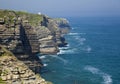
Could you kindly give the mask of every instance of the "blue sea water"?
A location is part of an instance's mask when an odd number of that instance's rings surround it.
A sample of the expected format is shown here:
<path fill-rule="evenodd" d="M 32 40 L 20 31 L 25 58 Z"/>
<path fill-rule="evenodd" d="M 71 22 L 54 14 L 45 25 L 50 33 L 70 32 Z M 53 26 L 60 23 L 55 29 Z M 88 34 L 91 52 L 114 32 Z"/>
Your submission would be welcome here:
<path fill-rule="evenodd" d="M 70 22 L 72 29 L 68 35 L 65 35 L 65 37 L 68 43 L 67 47 L 64 47 L 60 48 L 60 52 L 56 55 L 44 55 L 40 56 L 44 64 L 44 68 L 41 70 L 42 74 L 42 78 L 43 76 L 46 80 L 51 81 L 55 84 L 120 84 L 120 17 L 78 17 L 76 18 L 68 18 L 68 19 Z"/>

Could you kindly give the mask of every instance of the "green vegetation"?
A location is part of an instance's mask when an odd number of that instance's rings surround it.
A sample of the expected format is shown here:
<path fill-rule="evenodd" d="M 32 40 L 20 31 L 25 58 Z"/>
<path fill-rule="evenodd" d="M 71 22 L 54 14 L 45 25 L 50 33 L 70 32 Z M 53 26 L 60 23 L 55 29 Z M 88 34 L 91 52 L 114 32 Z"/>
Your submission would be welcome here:
<path fill-rule="evenodd" d="M 21 17 L 22 17 L 23 20 L 28 20 L 30 24 L 30 25 L 35 26 L 39 24 L 43 19 L 43 15 L 34 14 L 23 11 L 16 11 L 16 14 Z"/>
<path fill-rule="evenodd" d="M 17 22 L 19 16 L 22 20 L 22 21 L 27 20 L 28 20 L 28 21 L 31 26 L 35 26 L 39 24 L 40 24 L 40 23 L 43 19 L 43 15 L 41 15 L 29 13 L 25 11 L 19 11 L 5 10 L 0 10 L 0 18 L 3 18 L 5 20 L 5 24 L 13 24 L 15 19 L 16 19 Z"/>
<path fill-rule="evenodd" d="M 0 10 L 0 18 L 9 19 L 11 20 L 12 19 L 16 16 L 15 12 L 10 10 Z"/>
<path fill-rule="evenodd" d="M 43 19 L 42 15 L 34 14 L 35 15 L 30 15 L 29 19 L 27 20 L 29 20 L 31 25 L 35 26 L 39 24 L 40 24 Z"/>

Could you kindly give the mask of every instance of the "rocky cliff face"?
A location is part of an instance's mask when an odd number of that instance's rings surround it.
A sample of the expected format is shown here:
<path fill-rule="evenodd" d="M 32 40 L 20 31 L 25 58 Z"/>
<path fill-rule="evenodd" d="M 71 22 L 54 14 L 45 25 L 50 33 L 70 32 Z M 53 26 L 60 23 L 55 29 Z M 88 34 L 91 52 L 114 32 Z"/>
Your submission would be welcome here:
<path fill-rule="evenodd" d="M 63 35 L 69 32 L 70 28 L 69 23 L 66 19 L 62 18 L 52 19 L 54 18 L 44 17 L 43 22 L 41 23 L 45 23 L 42 25 L 46 24 L 45 25 L 49 30 L 54 38 L 53 40 L 56 44 L 58 47 L 63 47 L 67 45 L 67 41 L 66 43 L 64 36 L 63 38 Z"/>
<path fill-rule="evenodd" d="M 21 11 L 4 10 L 0 10 L 0 45 L 2 45 L 2 46 L 10 51 L 15 54 L 16 57 L 11 57 L 11 55 L 7 54 L 6 55 L 0 46 L 0 84 L 2 79 L 4 83 L 4 80 L 8 84 L 49 84 L 45 80 L 40 77 L 36 76 L 32 71 L 39 73 L 40 69 L 41 66 L 42 68 L 42 64 L 41 62 L 37 56 L 34 56 L 38 53 L 45 54 L 55 54 L 60 51 L 58 47 L 62 47 L 67 45 L 67 43 L 63 35 L 69 32 L 70 27 L 68 22 L 67 20 L 62 18 L 56 19 L 54 19 L 44 15 L 34 14 L 29 13 Z M 1 56 L 4 55 L 6 56 Z"/>
<path fill-rule="evenodd" d="M 32 14 L 25 12 L 17 11 L 19 12 L 14 11 L 4 10 L 0 10 L 0 32 L 2 33 L 0 33 L 2 37 L 1 38 L 1 42 L 5 40 L 11 39 L 16 40 L 16 43 L 14 46 L 19 44 L 17 43 L 23 43 L 18 45 L 21 45 L 26 46 L 26 45 L 29 46 L 28 43 L 31 45 L 35 44 L 39 44 L 30 47 L 26 47 L 28 48 L 28 51 L 31 47 L 32 51 L 39 52 L 42 54 L 54 54 L 58 52 L 60 52 L 59 51 L 58 47 L 62 47 L 67 45 L 67 43 L 62 35 L 68 33 L 70 28 L 69 24 L 67 20 L 63 18 L 60 18 L 54 19 L 44 15 Z M 19 51 L 23 52 L 25 51 L 23 47 L 21 46 L 19 46 L 18 52 Z M 18 48 L 11 46 L 16 53 L 16 49 Z M 28 42 L 23 40 L 26 40 L 25 36 L 30 41 Z M 6 39 L 5 35 L 9 35 L 8 36 Z M 36 50 L 38 47 L 39 51 Z M 10 45 L 10 43 L 9 43 L 6 45 Z M 17 39 L 17 40 L 15 39 L 16 37 Z M 18 40 L 20 41 L 18 42 L 17 42 Z M 22 42 L 19 42 L 21 41 L 22 39 Z M 34 48 L 37 47 L 36 49 Z M 25 30 L 25 34 L 24 32 Z M 2 38 L 3 37 L 5 38 Z"/>

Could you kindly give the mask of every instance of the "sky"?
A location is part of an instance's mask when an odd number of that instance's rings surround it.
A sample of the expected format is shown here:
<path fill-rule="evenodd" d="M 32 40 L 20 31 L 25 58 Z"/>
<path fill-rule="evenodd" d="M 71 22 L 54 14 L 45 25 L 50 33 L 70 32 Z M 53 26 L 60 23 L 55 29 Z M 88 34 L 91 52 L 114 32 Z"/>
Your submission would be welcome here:
<path fill-rule="evenodd" d="M 41 12 L 43 14 L 47 14 L 49 16 L 72 16 L 70 17 L 75 16 L 77 17 L 78 16 L 84 17 L 89 16 L 120 16 L 120 0 L 0 0 L 0 9 L 9 9 L 21 11 L 21 10 L 23 11 L 27 11 L 32 13 L 36 13 Z"/>

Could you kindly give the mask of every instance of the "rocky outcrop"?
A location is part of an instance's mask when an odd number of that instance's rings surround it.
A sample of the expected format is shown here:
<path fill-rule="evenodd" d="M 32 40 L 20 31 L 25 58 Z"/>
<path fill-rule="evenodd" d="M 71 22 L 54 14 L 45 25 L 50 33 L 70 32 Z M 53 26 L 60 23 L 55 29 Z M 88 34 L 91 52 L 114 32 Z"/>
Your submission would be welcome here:
<path fill-rule="evenodd" d="M 2 81 L 3 82 L 6 84 L 52 84 L 49 82 L 45 81 L 45 79 L 41 78 L 40 75 L 36 74 L 31 70 L 22 62 L 20 61 L 8 51 L 7 50 L 2 48 L 1 46 L 0 48 L 0 52 L 2 52 L 0 56 L 0 78 Z"/>
<path fill-rule="evenodd" d="M 61 32 L 61 34 L 65 34 L 69 33 L 69 31 L 71 28 L 69 24 L 69 21 L 67 19 L 63 18 L 56 18 L 54 19 L 53 19 L 57 25 Z"/>
<path fill-rule="evenodd" d="M 39 44 L 40 53 L 43 54 L 54 54 L 58 52 L 59 51 L 55 41 L 54 38 L 54 37 L 51 32 L 47 27 L 43 26 L 40 26 L 36 28 L 37 34 L 39 41 L 40 46 Z"/>
<path fill-rule="evenodd" d="M 54 38 L 54 40 L 57 46 L 59 47 L 63 47 L 67 45 L 67 43 L 64 37 L 63 38 L 64 34 L 68 33 L 71 28 L 70 27 L 69 23 L 66 19 L 62 18 L 55 18 L 57 19 L 50 18 L 47 16 L 45 17 L 44 15 L 43 22 L 41 23 L 45 23 L 41 25 L 43 26 L 45 24 L 46 27 L 50 30 L 52 35 Z"/>

